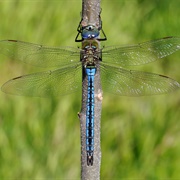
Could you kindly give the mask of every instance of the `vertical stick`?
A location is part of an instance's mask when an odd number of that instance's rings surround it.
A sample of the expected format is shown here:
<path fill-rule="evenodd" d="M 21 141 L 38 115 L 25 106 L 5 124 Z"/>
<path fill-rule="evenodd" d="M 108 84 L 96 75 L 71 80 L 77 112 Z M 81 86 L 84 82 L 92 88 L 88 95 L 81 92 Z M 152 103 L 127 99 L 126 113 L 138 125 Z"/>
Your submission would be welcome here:
<path fill-rule="evenodd" d="M 99 65 L 98 63 L 96 67 L 97 69 L 94 82 L 95 88 L 95 107 L 94 112 L 95 116 L 94 121 L 94 157 L 93 166 L 87 166 L 86 142 L 86 112 L 87 92 L 87 78 L 85 74 L 83 74 L 82 91 L 82 107 L 81 112 L 79 116 L 80 117 L 81 131 L 81 179 L 85 180 L 96 180 L 100 179 L 100 168 L 101 158 L 100 137 L 100 120 L 101 116 L 102 96 L 102 90 L 100 82 L 100 70 Z M 97 29 L 100 25 L 99 19 L 100 13 L 100 0 L 83 0 L 82 11 L 82 21 L 81 23 L 82 27 L 89 25 L 93 25 L 97 27 Z"/>

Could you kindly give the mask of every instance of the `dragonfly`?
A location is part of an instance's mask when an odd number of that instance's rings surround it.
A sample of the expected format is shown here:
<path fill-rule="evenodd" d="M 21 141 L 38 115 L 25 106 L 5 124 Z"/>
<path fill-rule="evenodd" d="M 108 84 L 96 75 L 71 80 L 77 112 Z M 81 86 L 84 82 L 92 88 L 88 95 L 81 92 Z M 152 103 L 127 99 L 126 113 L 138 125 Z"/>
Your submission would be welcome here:
<path fill-rule="evenodd" d="M 135 70 L 131 70 L 132 66 L 144 65 L 165 57 L 180 50 L 180 37 L 167 37 L 133 45 L 121 46 L 110 46 L 99 48 L 98 42 L 103 40 L 99 38 L 100 29 L 91 24 L 79 29 L 78 32 L 78 36 L 80 33 L 82 40 L 75 40 L 78 42 L 83 42 L 82 48 L 66 47 L 51 47 L 15 40 L 4 40 L 0 41 L 0 53 L 1 53 L 11 58 L 16 59 L 31 65 L 45 68 L 49 68 L 52 70 L 44 70 L 44 71 L 16 77 L 6 82 L 1 88 L 3 92 L 10 94 L 28 96 L 46 97 L 66 95 L 77 91 L 81 88 L 82 78 L 82 71 L 86 74 L 88 82 L 87 85 L 86 120 L 86 141 L 87 163 L 88 166 L 93 165 L 94 141 L 94 79 L 98 63 L 100 66 L 101 83 L 103 90 L 120 96 L 140 96 L 162 94 L 172 92 L 180 88 L 180 83 L 167 76 L 153 73 Z"/>

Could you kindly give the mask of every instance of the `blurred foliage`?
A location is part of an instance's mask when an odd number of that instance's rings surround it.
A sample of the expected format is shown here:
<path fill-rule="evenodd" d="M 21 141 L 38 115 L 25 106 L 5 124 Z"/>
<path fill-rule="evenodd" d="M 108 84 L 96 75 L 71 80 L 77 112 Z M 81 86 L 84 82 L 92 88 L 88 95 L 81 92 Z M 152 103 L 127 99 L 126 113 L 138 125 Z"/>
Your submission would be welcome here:
<path fill-rule="evenodd" d="M 80 179 L 80 130 L 77 112 L 80 111 L 81 101 L 81 93 L 52 99 L 34 98 L 11 96 L 0 92 L 0 179 Z M 146 179 L 150 180 L 163 179 L 180 179 L 179 167 L 180 161 L 180 107 L 180 91 L 167 95 L 132 98 L 128 97 L 118 97 L 110 94 L 104 93 L 101 136 L 102 142 L 102 160 L 101 179 Z M 0 1 L 0 16 L 1 18 L 0 39 L 15 39 L 52 46 L 79 46 L 74 41 L 76 34 L 76 29 L 80 20 L 80 13 L 82 6 L 81 1 L 75 0 L 54 0 L 50 1 L 46 0 L 26 0 L 10 0 L 6 1 Z M 103 28 L 109 40 L 103 44 L 108 45 L 130 44 L 173 35 L 178 37 L 180 24 L 179 17 L 180 13 L 179 9 L 180 5 L 180 1 L 174 0 L 113 0 L 111 1 L 105 0 L 101 2 L 102 12 Z M 144 70 L 168 75 L 180 81 L 179 64 L 179 52 L 162 60 L 139 68 Z M 26 74 L 29 70 L 29 66 L 12 60 L 0 55 L 0 85 L 9 79 L 19 75 Z"/>

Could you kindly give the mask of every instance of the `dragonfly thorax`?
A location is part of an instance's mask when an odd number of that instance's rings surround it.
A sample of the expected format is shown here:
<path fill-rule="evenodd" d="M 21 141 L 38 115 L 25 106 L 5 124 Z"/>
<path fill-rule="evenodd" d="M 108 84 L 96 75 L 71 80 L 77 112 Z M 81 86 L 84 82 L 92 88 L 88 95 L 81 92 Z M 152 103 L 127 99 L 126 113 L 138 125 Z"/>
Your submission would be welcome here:
<path fill-rule="evenodd" d="M 86 41 L 83 42 L 83 50 L 81 52 L 81 61 L 83 62 L 84 66 L 95 66 L 97 61 L 100 59 L 99 54 L 100 54 L 98 48 L 98 43 L 95 41 L 90 41 L 90 43 L 88 39 L 88 42 Z"/>

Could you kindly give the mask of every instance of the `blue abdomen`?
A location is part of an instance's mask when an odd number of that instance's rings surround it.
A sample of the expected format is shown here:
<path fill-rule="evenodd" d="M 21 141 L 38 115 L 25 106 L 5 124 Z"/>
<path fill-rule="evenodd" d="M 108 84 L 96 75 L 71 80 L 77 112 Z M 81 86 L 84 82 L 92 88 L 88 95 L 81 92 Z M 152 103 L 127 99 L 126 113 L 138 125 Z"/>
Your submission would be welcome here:
<path fill-rule="evenodd" d="M 88 67 L 85 69 L 88 80 L 87 98 L 86 109 L 86 142 L 87 160 L 87 164 L 89 165 L 93 165 L 93 160 L 94 142 L 94 77 L 96 72 L 96 68 L 94 67 Z"/>

